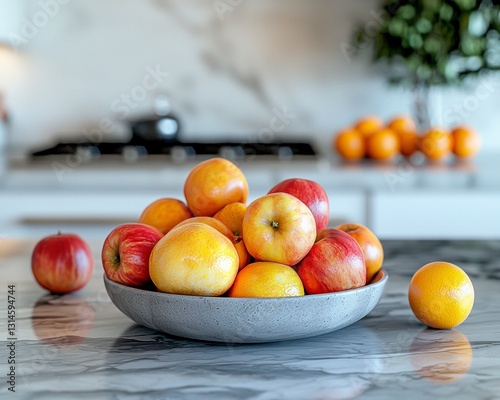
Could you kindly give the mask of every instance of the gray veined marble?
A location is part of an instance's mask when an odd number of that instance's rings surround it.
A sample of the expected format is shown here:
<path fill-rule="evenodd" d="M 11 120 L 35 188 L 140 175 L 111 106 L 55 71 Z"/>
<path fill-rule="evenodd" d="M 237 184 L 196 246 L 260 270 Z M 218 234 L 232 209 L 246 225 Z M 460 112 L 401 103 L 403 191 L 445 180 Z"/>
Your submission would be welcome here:
<path fill-rule="evenodd" d="M 9 284 L 16 287 L 15 395 L 7 391 L 7 379 L 0 381 L 1 398 L 36 399 L 256 399 L 260 400 L 291 399 L 382 399 L 393 398 L 418 399 L 448 397 L 456 399 L 500 399 L 500 311 L 499 307 L 500 241 L 385 241 L 386 259 L 384 267 L 391 276 L 380 302 L 368 316 L 350 326 L 332 333 L 312 338 L 264 344 L 230 344 L 189 340 L 162 334 L 133 323 L 111 304 L 104 288 L 99 264 L 89 285 L 78 293 L 61 297 L 48 295 L 32 280 L 28 259 L 33 244 L 3 239 L 0 243 L 0 280 L 3 300 L 0 304 L 2 339 L 0 354 L 3 378 L 7 373 L 8 346 L 6 289 Z M 437 259 L 456 263 L 466 270 L 473 282 L 476 294 L 475 307 L 466 322 L 452 330 L 428 330 L 414 318 L 407 302 L 407 288 L 413 272 L 424 264 Z M 93 247 L 97 255 L 100 242 L 96 241 Z"/>

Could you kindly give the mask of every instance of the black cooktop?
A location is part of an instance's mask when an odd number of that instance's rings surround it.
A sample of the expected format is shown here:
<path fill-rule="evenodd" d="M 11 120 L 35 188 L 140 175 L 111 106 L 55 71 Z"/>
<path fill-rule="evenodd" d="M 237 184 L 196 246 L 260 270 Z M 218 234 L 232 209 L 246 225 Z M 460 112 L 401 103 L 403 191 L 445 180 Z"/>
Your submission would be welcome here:
<path fill-rule="evenodd" d="M 155 157 L 164 157 L 178 162 L 197 157 L 219 156 L 235 160 L 246 160 L 258 157 L 263 157 L 281 160 L 285 160 L 305 158 L 317 158 L 317 153 L 312 144 L 304 141 L 288 141 L 267 143 L 259 142 L 215 142 L 217 143 L 150 140 L 145 141 L 134 140 L 127 142 L 102 142 L 98 143 L 84 142 L 63 142 L 51 147 L 31 152 L 32 159 L 70 155 L 76 155 L 82 159 L 90 161 L 96 159 L 104 158 L 108 156 L 121 156 L 127 161 L 133 161 Z"/>

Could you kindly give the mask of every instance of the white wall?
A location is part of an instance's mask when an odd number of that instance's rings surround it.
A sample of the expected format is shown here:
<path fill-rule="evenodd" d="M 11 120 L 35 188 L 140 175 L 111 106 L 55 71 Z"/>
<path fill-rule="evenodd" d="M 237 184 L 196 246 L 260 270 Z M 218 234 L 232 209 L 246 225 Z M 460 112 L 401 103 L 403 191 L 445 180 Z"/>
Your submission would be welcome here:
<path fill-rule="evenodd" d="M 11 141 L 20 150 L 46 144 L 51 138 L 64 135 L 82 139 L 84 130 L 100 126 L 105 131 L 113 130 L 107 137 L 125 136 L 125 119 L 150 111 L 155 93 L 168 93 L 184 125 L 185 138 L 202 135 L 237 136 L 244 140 L 268 125 L 276 109 L 286 110 L 295 116 L 286 127 L 287 134 L 299 136 L 313 134 L 325 145 L 329 143 L 333 132 L 364 114 L 375 113 L 387 118 L 395 114 L 410 112 L 410 94 L 401 89 L 386 87 L 383 72 L 369 65 L 370 51 L 364 51 L 359 58 L 348 60 L 341 50 L 341 44 L 348 42 L 354 23 L 374 19 L 370 14 L 380 2 L 373 0 L 244 0 L 220 18 L 212 1 L 179 0 L 15 0 L 25 8 L 24 17 L 15 25 L 9 25 L 7 37 L 17 45 L 30 62 L 22 84 L 4 85 L 12 117 Z M 463 122 L 474 126 L 483 134 L 486 151 L 500 151 L 500 116 L 496 105 L 500 103 L 499 79 L 479 82 L 480 92 L 455 90 L 436 96 L 433 108 L 436 124 Z M 145 91 L 141 88 L 148 75 L 147 67 L 168 72 L 155 89 Z M 5 6 L 14 0 L 0 0 L 0 22 L 15 18 L 20 9 Z M 127 95 L 133 99 L 126 107 L 122 99 Z M 234 1 L 222 0 L 218 3 L 238 4 Z"/>

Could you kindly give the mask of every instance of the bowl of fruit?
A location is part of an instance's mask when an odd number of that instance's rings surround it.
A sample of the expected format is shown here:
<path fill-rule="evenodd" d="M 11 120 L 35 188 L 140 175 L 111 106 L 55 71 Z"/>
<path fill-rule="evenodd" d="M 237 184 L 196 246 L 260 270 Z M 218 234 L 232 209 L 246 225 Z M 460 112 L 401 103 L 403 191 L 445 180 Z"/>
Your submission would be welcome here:
<path fill-rule="evenodd" d="M 231 343 L 255 343 L 296 339 L 329 333 L 355 323 L 373 310 L 382 296 L 389 275 L 382 269 L 383 251 L 381 243 L 370 229 L 356 222 L 328 228 L 330 210 L 328 197 L 322 187 L 314 181 L 296 178 L 281 182 L 264 195 L 247 205 L 248 186 L 242 171 L 229 160 L 213 158 L 196 165 L 187 177 L 184 187 L 185 202 L 174 198 L 157 199 L 145 209 L 137 222 L 122 224 L 113 229 L 105 239 L 101 252 L 105 287 L 112 301 L 124 314 L 137 323 L 168 334 L 191 339 Z"/>
<path fill-rule="evenodd" d="M 153 290 L 135 288 L 120 284 L 104 277 L 106 289 L 112 301 L 118 309 L 135 322 L 155 330 L 180 337 L 199 340 L 230 343 L 250 343 L 271 342 L 311 337 L 339 330 L 360 320 L 373 310 L 381 297 L 388 277 L 384 270 L 380 270 L 368 285 L 361 288 L 332 293 L 278 298 L 236 298 L 180 295 L 164 293 Z"/>

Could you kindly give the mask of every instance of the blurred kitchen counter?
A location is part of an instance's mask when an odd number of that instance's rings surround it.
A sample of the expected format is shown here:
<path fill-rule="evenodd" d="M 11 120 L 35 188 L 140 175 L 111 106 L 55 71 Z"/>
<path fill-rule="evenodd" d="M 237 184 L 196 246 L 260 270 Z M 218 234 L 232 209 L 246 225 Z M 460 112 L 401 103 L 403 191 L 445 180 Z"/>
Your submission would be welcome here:
<path fill-rule="evenodd" d="M 403 159 L 389 164 L 371 162 L 345 163 L 329 158 L 283 161 L 256 159 L 238 163 L 247 178 L 250 189 L 249 202 L 266 193 L 270 188 L 283 179 L 298 177 L 315 180 L 325 188 L 331 201 L 331 218 L 333 222 L 354 221 L 368 225 L 382 238 L 500 238 L 500 155 L 485 154 L 475 160 L 457 163 L 429 164 L 412 164 Z M 170 163 L 156 159 L 131 163 L 101 160 L 87 164 L 74 162 L 70 157 L 50 161 L 14 162 L 6 175 L 0 179 L 0 200 L 2 204 L 0 211 L 0 235 L 25 235 L 50 226 L 78 226 L 109 227 L 125 221 L 136 220 L 147 204 L 160 197 L 183 198 L 183 183 L 192 167 L 199 161 L 190 161 L 183 163 Z"/>
<path fill-rule="evenodd" d="M 312 179 L 322 184 L 326 188 L 353 189 L 369 189 L 381 191 L 394 191 L 417 188 L 450 189 L 476 188 L 487 189 L 500 189 L 500 177 L 497 172 L 500 168 L 500 155 L 488 154 L 473 160 L 430 164 L 417 160 L 411 163 L 403 158 L 388 163 L 369 161 L 347 163 L 334 158 L 322 157 L 315 159 L 305 157 L 287 161 L 283 160 L 260 158 L 237 162 L 249 181 L 250 189 L 269 186 L 289 177 L 302 177 Z M 151 189 L 170 188 L 181 191 L 183 183 L 189 172 L 200 160 L 190 160 L 180 163 L 170 162 L 164 158 L 155 158 L 134 162 L 124 162 L 119 156 L 117 159 L 97 160 L 87 163 L 75 161 L 69 157 L 31 161 L 13 161 L 7 174 L 0 178 L 0 188 L 19 189 L 40 187 L 44 189 L 89 188 L 106 188 L 110 190 L 137 188 Z"/>

